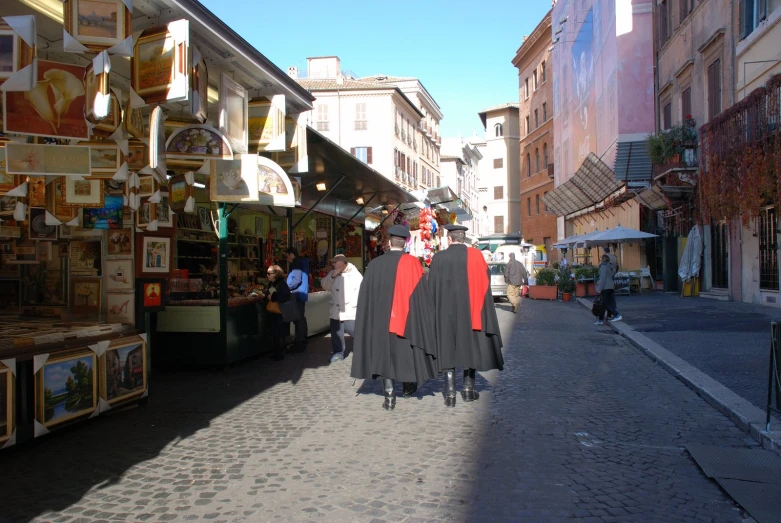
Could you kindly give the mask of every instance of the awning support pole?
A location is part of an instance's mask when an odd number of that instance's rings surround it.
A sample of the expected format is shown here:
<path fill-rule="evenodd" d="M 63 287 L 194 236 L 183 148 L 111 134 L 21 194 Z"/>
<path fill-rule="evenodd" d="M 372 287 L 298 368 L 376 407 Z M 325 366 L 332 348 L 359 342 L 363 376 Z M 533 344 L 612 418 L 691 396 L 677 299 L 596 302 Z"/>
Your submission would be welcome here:
<path fill-rule="evenodd" d="M 228 262 L 227 258 L 228 250 L 228 217 L 230 213 L 226 213 L 226 205 L 223 201 L 218 204 L 219 248 L 219 261 L 220 295 L 219 303 L 220 327 L 220 331 L 224 337 L 227 330 L 227 309 L 229 296 L 228 293 Z"/>
<path fill-rule="evenodd" d="M 240 206 L 238 205 L 240 204 L 236 203 L 226 212 L 224 212 L 224 217 L 225 219 L 229 218 L 234 211 Z M 223 204 L 223 211 L 225 206 Z"/>
<path fill-rule="evenodd" d="M 375 192 L 364 204 L 337 232 L 334 238 L 337 238 L 342 231 L 352 222 L 354 218 L 364 210 L 374 198 L 378 194 Z"/>
<path fill-rule="evenodd" d="M 315 203 L 312 207 L 307 210 L 304 214 L 293 226 L 291 230 L 291 234 L 314 210 L 321 201 L 325 198 L 330 195 L 333 190 L 345 179 L 345 175 L 341 175 L 341 176 Z"/>
<path fill-rule="evenodd" d="M 267 207 L 270 212 L 271 213 L 276 216 L 279 216 L 279 214 L 274 210 L 272 206 L 267 206 Z"/>
<path fill-rule="evenodd" d="M 397 210 L 398 210 L 401 205 L 402 204 L 398 204 L 394 209 L 392 212 L 388 213 L 388 215 L 379 223 L 377 227 L 381 227 L 384 222 Z"/>

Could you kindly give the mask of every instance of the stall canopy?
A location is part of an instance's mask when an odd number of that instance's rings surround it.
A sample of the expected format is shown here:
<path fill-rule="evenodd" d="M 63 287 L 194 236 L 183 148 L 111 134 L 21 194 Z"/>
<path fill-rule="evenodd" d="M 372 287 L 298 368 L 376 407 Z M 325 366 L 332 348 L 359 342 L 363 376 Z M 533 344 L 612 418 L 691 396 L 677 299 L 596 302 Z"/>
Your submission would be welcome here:
<path fill-rule="evenodd" d="M 590 153 L 573 176 L 564 183 L 543 197 L 542 201 L 557 215 L 566 216 L 601 203 L 612 194 L 619 190 L 625 183 L 618 180 L 612 170 L 594 154 Z"/>
<path fill-rule="evenodd" d="M 390 213 L 398 207 L 402 209 L 416 207 L 417 197 L 398 186 L 386 177 L 358 159 L 347 151 L 312 128 L 307 126 L 307 147 L 309 159 L 309 172 L 291 176 L 292 179 L 300 175 L 301 195 L 300 205 L 305 208 L 345 219 L 354 219 L 362 222 L 367 209 L 385 209 Z"/>

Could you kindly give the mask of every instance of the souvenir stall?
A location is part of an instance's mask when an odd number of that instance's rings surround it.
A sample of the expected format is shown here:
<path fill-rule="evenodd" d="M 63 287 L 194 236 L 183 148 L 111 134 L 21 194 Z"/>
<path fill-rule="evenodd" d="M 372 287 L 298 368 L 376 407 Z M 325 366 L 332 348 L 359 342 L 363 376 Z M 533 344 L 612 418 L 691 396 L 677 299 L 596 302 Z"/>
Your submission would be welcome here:
<path fill-rule="evenodd" d="M 196 1 L 170 0 L 136 3 L 129 0 L 83 1 L 5 0 L 0 6 L 0 46 L 6 51 L 0 73 L 2 104 L 0 149 L 0 449 L 147 398 L 153 340 L 149 337 L 160 313 L 177 297 L 219 296 L 219 329 L 226 333 L 229 287 L 229 270 L 239 299 L 249 283 L 257 280 L 262 264 L 286 246 L 287 217 L 267 205 L 294 205 L 277 201 L 278 195 L 294 193 L 282 164 L 291 172 L 300 166 L 305 132 L 295 116 L 311 108 L 312 97 Z M 271 158 L 261 158 L 249 148 L 252 140 Z M 219 275 L 208 261 L 217 255 Z M 153 354 L 165 354 L 166 344 L 159 344 Z M 246 198 L 252 209 L 236 209 Z M 260 341 L 261 327 L 252 334 Z M 211 192 L 203 190 L 213 178 Z M 211 222 L 205 236 L 204 221 Z"/>

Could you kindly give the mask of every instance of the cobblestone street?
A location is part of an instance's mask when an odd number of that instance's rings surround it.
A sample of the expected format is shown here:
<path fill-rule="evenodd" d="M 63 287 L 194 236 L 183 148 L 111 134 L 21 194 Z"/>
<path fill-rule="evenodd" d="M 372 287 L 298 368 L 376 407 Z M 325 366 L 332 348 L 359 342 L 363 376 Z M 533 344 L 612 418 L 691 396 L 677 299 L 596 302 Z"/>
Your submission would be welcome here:
<path fill-rule="evenodd" d="M 505 342 L 506 370 L 482 374 L 478 379 L 479 401 L 445 410 L 442 399 L 442 381 L 426 384 L 412 400 L 399 398 L 395 412 L 384 412 L 378 382 L 356 383 L 349 377 L 349 360 L 328 366 L 330 339 L 313 338 L 308 354 L 277 363 L 255 360 L 227 371 L 154 372 L 148 405 L 91 421 L 0 456 L 1 521 L 20 521 L 198 521 L 243 522 L 282 521 L 556 521 L 574 517 L 586 521 L 741 521 L 745 514 L 701 471 L 683 448 L 688 442 L 727 446 L 755 446 L 755 442 L 675 378 L 606 327 L 593 326 L 593 316 L 576 304 L 524 300 L 516 317 L 505 302 L 498 306 Z"/>

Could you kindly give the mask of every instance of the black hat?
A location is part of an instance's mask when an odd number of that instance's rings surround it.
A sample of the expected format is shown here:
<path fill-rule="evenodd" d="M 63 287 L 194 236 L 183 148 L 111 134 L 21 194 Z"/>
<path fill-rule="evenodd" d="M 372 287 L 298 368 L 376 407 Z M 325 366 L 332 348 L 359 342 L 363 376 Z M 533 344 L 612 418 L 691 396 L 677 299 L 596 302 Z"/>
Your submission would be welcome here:
<path fill-rule="evenodd" d="M 448 231 L 467 231 L 468 227 L 462 225 L 454 224 L 448 224 L 443 227 Z"/>
<path fill-rule="evenodd" d="M 398 224 L 393 226 L 388 229 L 388 235 L 393 236 L 400 237 L 405 239 L 410 237 L 409 229 L 405 226 Z"/>

